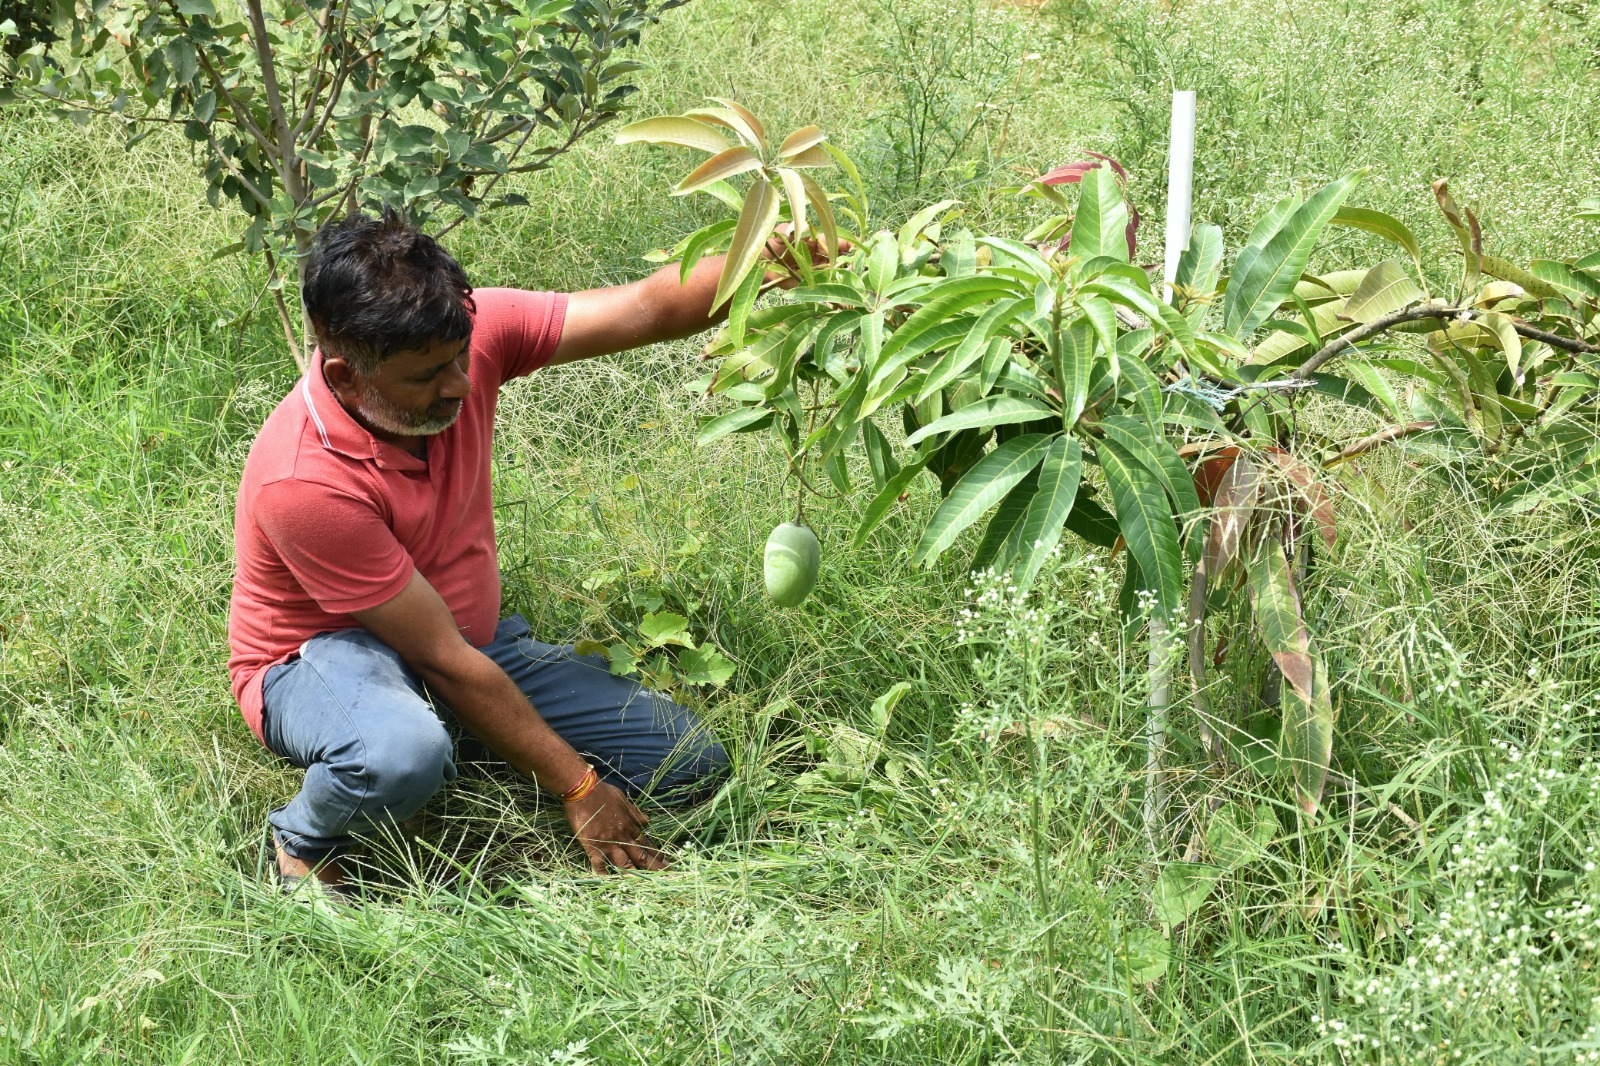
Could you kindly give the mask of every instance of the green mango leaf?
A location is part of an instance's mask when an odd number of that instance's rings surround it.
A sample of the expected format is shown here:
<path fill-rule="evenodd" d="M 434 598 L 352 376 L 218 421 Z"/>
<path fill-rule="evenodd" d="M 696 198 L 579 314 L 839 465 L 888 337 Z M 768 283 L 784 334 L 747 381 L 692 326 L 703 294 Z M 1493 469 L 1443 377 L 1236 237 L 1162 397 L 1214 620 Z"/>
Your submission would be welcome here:
<path fill-rule="evenodd" d="M 1331 759 L 1331 747 L 1335 716 L 1326 668 L 1320 655 L 1311 654 L 1312 682 L 1309 693 L 1304 696 L 1289 685 L 1282 686 L 1281 699 L 1283 718 L 1280 753 L 1290 764 L 1300 805 L 1307 814 L 1314 814 L 1318 809 Z"/>
<path fill-rule="evenodd" d="M 761 406 L 741 408 L 708 420 L 702 427 L 696 439 L 696 446 L 705 446 L 727 435 L 755 427 L 757 423 L 771 420 L 773 412 Z"/>
<path fill-rule="evenodd" d="M 1007 569 L 1016 557 L 1020 528 L 1039 486 L 1040 472 L 1036 467 L 1007 493 L 987 525 L 969 566 L 970 571 L 979 572 L 992 567 L 999 572 Z"/>
<path fill-rule="evenodd" d="M 1225 332 L 1241 338 L 1272 316 L 1291 293 L 1305 270 L 1312 250 L 1323 229 L 1353 189 L 1359 177 L 1349 175 L 1325 186 L 1292 212 L 1256 255 L 1247 261 L 1242 252 L 1228 286 L 1225 307 Z"/>
<path fill-rule="evenodd" d="M 1164 865 L 1157 879 L 1152 900 L 1156 917 L 1169 938 L 1177 927 L 1189 920 L 1207 900 L 1225 871 L 1219 867 L 1204 863 L 1182 862 L 1171 862 Z"/>
<path fill-rule="evenodd" d="M 1082 175 L 1080 193 L 1069 246 L 1072 255 L 1086 259 L 1098 256 L 1107 256 L 1124 263 L 1130 259 L 1127 238 L 1128 212 L 1114 173 L 1108 166 L 1100 166 Z"/>
<path fill-rule="evenodd" d="M 1379 236 L 1403 249 L 1412 260 L 1419 275 L 1423 273 L 1420 244 L 1409 228 L 1397 219 L 1383 212 L 1366 208 L 1344 206 L 1340 208 L 1329 220 L 1334 224 L 1362 230 Z"/>
<path fill-rule="evenodd" d="M 1058 412 L 1047 404 L 1037 400 L 1005 395 L 999 395 L 978 401 L 950 414 L 944 416 L 918 430 L 906 438 L 906 446 L 914 446 L 929 437 L 976 427 L 988 427 L 1034 421 L 1045 418 L 1058 418 Z"/>
<path fill-rule="evenodd" d="M 1558 290 L 1564 297 L 1575 302 L 1586 300 L 1600 300 L 1600 280 L 1557 261 L 1535 259 L 1530 264 L 1530 271 L 1537 279 Z"/>
<path fill-rule="evenodd" d="M 1062 536 L 1066 520 L 1076 499 L 1082 475 L 1082 445 L 1076 437 L 1064 435 L 1053 439 L 1040 467 L 1036 491 L 1029 502 L 1018 531 L 1018 557 L 1011 573 L 1017 588 L 1024 592 L 1029 589 Z"/>
<path fill-rule="evenodd" d="M 1096 456 L 1110 487 L 1119 526 L 1131 556 L 1147 581 L 1154 581 L 1153 591 L 1159 611 L 1170 616 L 1183 603 L 1184 577 L 1178 531 L 1159 475 L 1146 467 L 1115 441 L 1108 438 L 1096 444 Z"/>
<path fill-rule="evenodd" d="M 1114 415 L 1102 421 L 1101 426 L 1106 435 L 1157 476 L 1180 519 L 1186 523 L 1199 516 L 1201 506 L 1192 475 L 1166 436 L 1159 428 L 1159 424 L 1142 423 L 1126 416 Z"/>
<path fill-rule="evenodd" d="M 880 524 L 902 495 L 906 493 L 915 477 L 925 468 L 926 458 L 903 467 L 886 481 L 880 490 L 866 506 L 861 520 L 851 542 L 853 550 L 864 545 L 869 534 Z"/>
<path fill-rule="evenodd" d="M 913 686 L 908 680 L 896 683 L 873 701 L 869 710 L 869 718 L 875 729 L 877 738 L 881 740 L 886 732 L 894 709 L 911 690 Z"/>
<path fill-rule="evenodd" d="M 1343 308 L 1340 317 L 1361 323 L 1369 323 L 1383 316 L 1407 307 L 1425 298 L 1426 294 L 1418 283 L 1409 275 L 1398 261 L 1390 260 L 1378 264 L 1369 271 Z"/>
<path fill-rule="evenodd" d="M 949 350 L 930 370 L 916 399 L 921 402 L 953 382 L 986 352 L 993 335 L 1028 310 L 1028 300 L 1019 298 L 1002 300 L 984 311 L 959 345 Z"/>
<path fill-rule="evenodd" d="M 900 470 L 900 465 L 893 453 L 892 447 L 882 432 L 875 423 L 868 420 L 862 422 L 862 437 L 874 483 L 877 488 L 882 489 Z"/>
<path fill-rule="evenodd" d="M 1042 461 L 1051 437 L 1044 434 L 1023 434 L 999 445 L 965 472 L 932 516 L 912 557 L 915 563 L 928 566 L 950 547 L 961 532 L 980 518 Z"/>

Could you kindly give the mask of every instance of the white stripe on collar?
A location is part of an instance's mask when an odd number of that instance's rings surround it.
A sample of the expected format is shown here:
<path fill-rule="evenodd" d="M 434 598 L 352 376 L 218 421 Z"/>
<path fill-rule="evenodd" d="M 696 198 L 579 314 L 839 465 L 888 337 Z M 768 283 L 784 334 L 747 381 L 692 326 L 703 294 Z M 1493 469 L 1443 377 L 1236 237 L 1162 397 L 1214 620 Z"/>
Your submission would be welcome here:
<path fill-rule="evenodd" d="M 331 444 L 325 426 L 316 409 L 309 386 L 309 373 L 302 378 L 302 392 L 309 412 L 318 429 L 322 445 L 331 450 Z"/>

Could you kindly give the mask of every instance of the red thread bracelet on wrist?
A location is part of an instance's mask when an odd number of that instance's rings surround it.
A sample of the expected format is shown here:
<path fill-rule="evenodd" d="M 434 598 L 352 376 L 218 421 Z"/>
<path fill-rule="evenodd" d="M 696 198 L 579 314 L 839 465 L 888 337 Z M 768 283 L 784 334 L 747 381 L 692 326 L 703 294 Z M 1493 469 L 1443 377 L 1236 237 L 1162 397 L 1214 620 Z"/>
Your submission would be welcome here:
<path fill-rule="evenodd" d="M 572 802 L 583 799 L 597 786 L 599 780 L 597 771 L 591 765 L 586 767 L 585 771 L 576 784 L 565 792 L 560 794 L 560 800 L 564 803 Z"/>

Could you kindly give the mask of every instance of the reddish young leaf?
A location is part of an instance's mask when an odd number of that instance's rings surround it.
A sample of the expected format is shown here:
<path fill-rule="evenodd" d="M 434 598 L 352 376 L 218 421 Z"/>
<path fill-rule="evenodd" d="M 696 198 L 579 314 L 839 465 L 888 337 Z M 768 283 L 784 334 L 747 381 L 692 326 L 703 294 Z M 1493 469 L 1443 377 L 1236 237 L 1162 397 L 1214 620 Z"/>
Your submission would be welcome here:
<path fill-rule="evenodd" d="M 1119 179 L 1124 189 L 1125 201 L 1129 216 L 1126 234 L 1131 258 L 1136 248 L 1136 235 L 1140 220 L 1140 214 L 1132 201 L 1125 196 L 1128 179 L 1127 171 L 1114 158 L 1095 152 L 1087 152 L 1094 160 L 1082 160 L 1051 169 L 1038 180 L 1042 185 L 1080 184 L 1085 174 L 1103 165 L 1109 165 Z M 1070 232 L 1058 245 L 1059 250 L 1066 250 L 1070 243 Z"/>

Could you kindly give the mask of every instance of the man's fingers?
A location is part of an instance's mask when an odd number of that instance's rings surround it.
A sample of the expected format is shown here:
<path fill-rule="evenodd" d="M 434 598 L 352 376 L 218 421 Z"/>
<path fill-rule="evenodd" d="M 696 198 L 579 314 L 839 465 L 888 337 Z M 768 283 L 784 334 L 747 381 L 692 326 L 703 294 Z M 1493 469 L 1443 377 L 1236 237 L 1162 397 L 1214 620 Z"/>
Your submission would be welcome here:
<path fill-rule="evenodd" d="M 598 848 L 591 847 L 586 849 L 592 871 L 598 875 L 602 875 L 606 873 L 606 859 Z"/>

